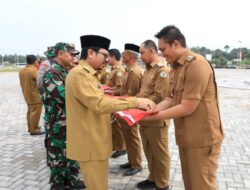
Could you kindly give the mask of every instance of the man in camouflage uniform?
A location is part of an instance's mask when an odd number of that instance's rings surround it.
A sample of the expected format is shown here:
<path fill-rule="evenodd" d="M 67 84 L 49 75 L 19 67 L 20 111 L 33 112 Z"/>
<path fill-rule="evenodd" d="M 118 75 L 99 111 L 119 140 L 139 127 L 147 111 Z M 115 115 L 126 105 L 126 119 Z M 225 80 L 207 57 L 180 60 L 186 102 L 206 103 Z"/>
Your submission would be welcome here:
<path fill-rule="evenodd" d="M 84 185 L 79 176 L 79 166 L 77 162 L 66 158 L 66 118 L 65 95 L 65 79 L 68 72 L 66 68 L 73 62 L 74 55 L 77 51 L 68 44 L 66 43 L 57 43 L 55 46 L 55 58 L 50 62 L 51 66 L 46 72 L 43 81 L 44 91 L 42 96 L 45 107 L 45 114 L 44 119 L 47 138 L 48 161 L 51 171 L 51 178 L 50 176 L 51 189 L 55 190 L 74 189 L 83 189 Z"/>

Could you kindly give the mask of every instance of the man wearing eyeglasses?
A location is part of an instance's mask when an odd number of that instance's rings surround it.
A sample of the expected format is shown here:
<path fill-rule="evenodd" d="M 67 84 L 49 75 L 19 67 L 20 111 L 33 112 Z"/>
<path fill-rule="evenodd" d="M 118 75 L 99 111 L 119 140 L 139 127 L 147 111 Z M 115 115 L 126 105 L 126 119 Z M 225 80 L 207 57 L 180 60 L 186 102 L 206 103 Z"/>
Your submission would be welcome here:
<path fill-rule="evenodd" d="M 110 114 L 116 111 L 132 108 L 142 108 L 150 111 L 156 105 L 148 99 L 142 98 L 113 98 L 105 96 L 97 77 L 97 70 L 101 69 L 108 61 L 109 56 L 108 49 L 110 44 L 110 40 L 104 37 L 95 35 L 86 35 L 80 37 L 82 50 L 79 65 L 72 69 L 69 73 L 66 79 L 66 95 L 67 117 L 67 157 L 78 161 L 80 165 L 81 171 L 88 190 L 108 190 L 108 160 L 112 151 L 112 145 L 111 116 Z"/>
<path fill-rule="evenodd" d="M 85 187 L 79 176 L 79 166 L 77 162 L 66 158 L 66 118 L 65 95 L 65 79 L 68 72 L 67 69 L 72 63 L 74 59 L 74 56 L 78 51 L 73 47 L 69 44 L 60 42 L 56 44 L 54 48 L 55 54 L 55 58 L 50 61 L 51 66 L 45 73 L 43 80 L 43 88 L 42 96 L 43 102 L 45 106 L 45 112 L 44 121 L 46 133 L 46 143 L 48 154 L 48 164 L 51 171 L 50 182 L 52 190 L 65 189 L 81 189 Z"/>

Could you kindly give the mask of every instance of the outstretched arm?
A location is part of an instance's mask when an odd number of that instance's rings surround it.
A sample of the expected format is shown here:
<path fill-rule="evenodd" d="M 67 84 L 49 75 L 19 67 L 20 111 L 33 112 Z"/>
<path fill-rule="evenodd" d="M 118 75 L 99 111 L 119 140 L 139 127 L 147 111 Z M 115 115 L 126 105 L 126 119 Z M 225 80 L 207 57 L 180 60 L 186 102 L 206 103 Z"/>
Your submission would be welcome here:
<path fill-rule="evenodd" d="M 191 99 L 185 99 L 183 100 L 182 100 L 181 104 L 171 107 L 171 108 L 159 111 L 158 113 L 152 116 L 147 117 L 143 120 L 154 120 L 169 119 L 173 118 L 173 119 L 189 115 L 193 113 L 196 109 L 200 101 Z M 168 104 L 166 102 L 165 105 L 162 103 L 163 104 L 159 106 L 162 108 Z M 158 108 L 158 105 L 157 106 Z"/>

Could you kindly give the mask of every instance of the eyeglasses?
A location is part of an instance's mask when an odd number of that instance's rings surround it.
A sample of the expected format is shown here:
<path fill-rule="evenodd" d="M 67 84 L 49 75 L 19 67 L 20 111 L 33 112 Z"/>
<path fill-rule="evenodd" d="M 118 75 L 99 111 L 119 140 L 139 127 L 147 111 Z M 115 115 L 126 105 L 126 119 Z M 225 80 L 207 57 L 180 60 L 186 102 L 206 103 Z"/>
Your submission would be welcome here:
<path fill-rule="evenodd" d="M 104 53 L 99 51 L 96 52 L 99 53 L 103 55 L 105 59 L 105 60 L 109 58 L 109 54 Z"/>

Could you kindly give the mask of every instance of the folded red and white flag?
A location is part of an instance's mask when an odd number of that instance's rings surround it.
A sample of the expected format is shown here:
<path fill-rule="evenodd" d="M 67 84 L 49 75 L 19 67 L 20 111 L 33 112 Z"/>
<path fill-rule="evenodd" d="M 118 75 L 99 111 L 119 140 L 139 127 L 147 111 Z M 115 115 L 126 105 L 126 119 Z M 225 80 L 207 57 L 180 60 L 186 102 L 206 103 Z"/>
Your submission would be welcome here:
<path fill-rule="evenodd" d="M 111 89 L 111 87 L 107 85 L 101 85 L 101 89 L 105 92 L 103 93 L 108 93 Z"/>
<path fill-rule="evenodd" d="M 142 119 L 147 116 L 151 115 L 153 114 L 144 110 L 138 109 L 130 109 L 128 110 L 127 110 L 115 112 L 115 116 L 116 115 L 121 119 L 125 121 L 130 127 L 134 125 Z"/>
<path fill-rule="evenodd" d="M 130 109 L 128 110 L 118 111 L 113 114 L 113 117 L 112 115 L 114 122 L 116 119 L 116 117 L 118 117 L 126 122 L 130 127 L 134 125 L 144 118 L 145 117 L 156 114 L 157 113 L 150 112 L 144 111 L 146 110 L 138 109 Z M 130 98 L 127 96 L 119 96 L 105 95 L 106 97 L 113 98 Z"/>

